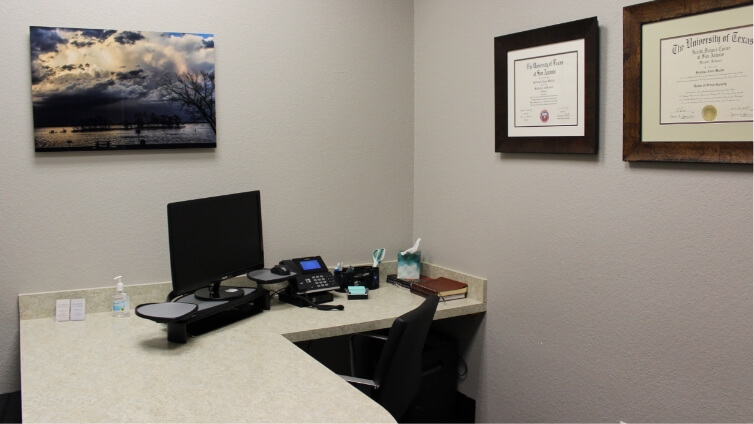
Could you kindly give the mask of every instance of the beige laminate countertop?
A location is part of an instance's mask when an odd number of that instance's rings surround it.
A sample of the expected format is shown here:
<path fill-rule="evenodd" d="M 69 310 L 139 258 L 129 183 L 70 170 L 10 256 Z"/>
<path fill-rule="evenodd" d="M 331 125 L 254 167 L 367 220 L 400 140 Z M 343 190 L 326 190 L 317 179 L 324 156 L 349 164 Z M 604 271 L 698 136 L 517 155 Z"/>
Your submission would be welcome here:
<path fill-rule="evenodd" d="M 310 308 L 300 308 L 273 300 L 270 310 L 179 344 L 167 342 L 167 326 L 136 317 L 114 318 L 108 313 L 88 313 L 85 321 L 55 322 L 53 318 L 22 319 L 20 323 L 23 422 L 394 422 L 393 417 L 380 406 L 290 342 L 300 341 L 389 327 L 396 317 L 418 306 L 424 299 L 398 287 L 383 283 L 378 290 L 371 291 L 368 300 L 347 300 L 344 294 L 336 293 L 334 304 L 345 304 L 345 311 L 321 311 Z M 439 304 L 435 319 L 478 313 L 487 310 L 482 286 L 480 299 L 470 297 Z"/>

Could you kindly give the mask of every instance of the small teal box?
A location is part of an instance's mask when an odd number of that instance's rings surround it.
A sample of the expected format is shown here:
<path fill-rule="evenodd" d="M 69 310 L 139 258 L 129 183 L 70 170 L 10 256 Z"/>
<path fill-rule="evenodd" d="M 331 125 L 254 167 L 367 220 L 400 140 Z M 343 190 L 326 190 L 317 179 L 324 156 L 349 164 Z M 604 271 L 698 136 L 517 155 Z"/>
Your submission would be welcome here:
<path fill-rule="evenodd" d="M 421 263 L 421 250 L 414 253 L 408 253 L 404 255 L 398 252 L 397 277 L 401 279 L 420 279 Z"/>

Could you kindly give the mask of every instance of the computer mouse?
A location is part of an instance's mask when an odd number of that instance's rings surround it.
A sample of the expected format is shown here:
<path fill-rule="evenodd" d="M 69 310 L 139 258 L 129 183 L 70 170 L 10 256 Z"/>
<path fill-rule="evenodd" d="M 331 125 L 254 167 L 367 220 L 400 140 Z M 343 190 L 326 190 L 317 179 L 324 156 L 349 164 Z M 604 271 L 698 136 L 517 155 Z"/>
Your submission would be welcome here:
<path fill-rule="evenodd" d="M 279 264 L 274 266 L 270 269 L 271 273 L 279 275 L 287 275 L 291 274 L 289 268 L 284 265 Z"/>

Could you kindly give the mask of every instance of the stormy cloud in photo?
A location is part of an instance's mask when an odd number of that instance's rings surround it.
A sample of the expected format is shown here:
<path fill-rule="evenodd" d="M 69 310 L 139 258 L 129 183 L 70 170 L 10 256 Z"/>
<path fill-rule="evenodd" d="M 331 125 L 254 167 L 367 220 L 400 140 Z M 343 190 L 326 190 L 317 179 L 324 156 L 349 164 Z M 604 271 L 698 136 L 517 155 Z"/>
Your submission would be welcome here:
<path fill-rule="evenodd" d="M 61 143 L 68 148 L 81 147 L 83 142 L 69 135 L 75 133 L 131 130 L 136 136 L 117 139 L 112 136 L 88 136 L 87 145 L 98 141 L 111 147 L 134 143 L 148 144 L 158 132 L 147 133 L 147 129 L 185 128 L 188 124 L 202 124 L 215 135 L 214 96 L 214 36 L 210 34 L 43 27 L 30 27 L 31 79 L 35 140 L 38 149 L 46 147 L 57 149 Z M 174 142 L 164 131 L 159 134 L 165 144 Z M 53 140 L 52 134 L 67 133 L 66 139 Z M 194 132 L 199 133 L 199 127 L 193 127 Z M 182 92 L 189 92 L 188 98 Z"/>

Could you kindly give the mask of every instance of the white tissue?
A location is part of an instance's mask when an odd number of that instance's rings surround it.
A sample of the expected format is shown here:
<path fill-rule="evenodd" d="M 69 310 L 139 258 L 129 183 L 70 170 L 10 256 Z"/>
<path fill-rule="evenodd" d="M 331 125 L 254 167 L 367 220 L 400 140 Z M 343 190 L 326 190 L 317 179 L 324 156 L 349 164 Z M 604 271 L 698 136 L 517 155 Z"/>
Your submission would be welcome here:
<path fill-rule="evenodd" d="M 401 252 L 401 255 L 404 256 L 407 254 L 412 254 L 417 252 L 419 248 L 419 245 L 421 241 L 421 238 L 418 238 L 413 246 L 410 248 Z"/>

